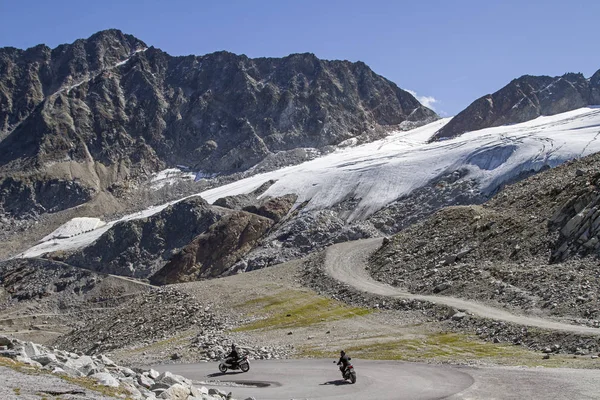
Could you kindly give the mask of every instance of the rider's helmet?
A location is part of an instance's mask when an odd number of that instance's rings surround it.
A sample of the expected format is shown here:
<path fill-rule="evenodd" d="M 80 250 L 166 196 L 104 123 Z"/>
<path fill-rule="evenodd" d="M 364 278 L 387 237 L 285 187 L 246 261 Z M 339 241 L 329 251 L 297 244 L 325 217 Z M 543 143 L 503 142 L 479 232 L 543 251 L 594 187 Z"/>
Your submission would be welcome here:
<path fill-rule="evenodd" d="M 341 350 L 340 353 L 341 356 L 344 356 L 345 355 L 345 351 L 343 350 Z"/>
<path fill-rule="evenodd" d="M 234 343 L 233 342 L 231 346 L 233 351 L 234 350 L 236 349 L 236 344 Z"/>

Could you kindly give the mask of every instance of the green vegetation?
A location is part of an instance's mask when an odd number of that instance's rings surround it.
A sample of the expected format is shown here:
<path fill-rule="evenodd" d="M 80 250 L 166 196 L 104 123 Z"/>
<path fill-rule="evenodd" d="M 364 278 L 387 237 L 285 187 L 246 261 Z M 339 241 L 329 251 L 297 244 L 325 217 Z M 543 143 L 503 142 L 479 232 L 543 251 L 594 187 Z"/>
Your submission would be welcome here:
<path fill-rule="evenodd" d="M 21 389 L 19 388 L 13 388 L 13 393 L 14 391 L 15 395 L 20 396 L 21 393 Z"/>
<path fill-rule="evenodd" d="M 498 344 L 482 341 L 476 338 L 456 333 L 435 333 L 416 338 L 399 339 L 387 337 L 372 337 L 367 339 L 377 340 L 376 342 L 363 345 L 343 344 L 346 351 L 353 357 L 365 359 L 384 360 L 418 361 L 423 362 L 489 364 L 537 367 L 600 368 L 600 362 L 586 358 L 574 358 L 568 355 L 553 355 L 549 360 L 543 360 L 541 352 L 535 352 L 519 346 L 508 344 Z M 337 352 L 308 347 L 300 348 L 300 355 L 307 357 L 320 357 L 333 358 L 337 357 Z"/>
<path fill-rule="evenodd" d="M 122 388 L 117 388 L 100 385 L 99 386 L 94 379 L 85 377 L 74 377 L 66 375 L 59 375 L 60 378 L 68 382 L 81 387 L 97 392 L 101 393 L 103 395 L 111 397 L 123 398 L 127 400 L 131 400 L 131 396 L 130 392 Z"/>
<path fill-rule="evenodd" d="M 286 329 L 307 326 L 323 322 L 327 322 L 369 314 L 372 310 L 366 308 L 350 307 L 340 302 L 317 295 L 311 292 L 296 290 L 287 290 L 274 295 L 253 299 L 237 307 L 250 310 L 249 314 L 259 317 L 266 316 L 264 318 L 240 327 L 233 331 L 246 331 L 262 329 Z"/>

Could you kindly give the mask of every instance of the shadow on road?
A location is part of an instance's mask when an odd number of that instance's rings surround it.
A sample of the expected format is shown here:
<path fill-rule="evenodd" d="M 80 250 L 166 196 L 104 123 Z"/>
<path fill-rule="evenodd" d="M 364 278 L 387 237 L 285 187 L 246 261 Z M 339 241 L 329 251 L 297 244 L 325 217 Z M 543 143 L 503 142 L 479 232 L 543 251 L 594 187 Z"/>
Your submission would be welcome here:
<path fill-rule="evenodd" d="M 206 376 L 211 378 L 213 377 L 217 377 L 229 375 L 235 375 L 243 373 L 244 372 L 238 371 L 234 372 L 228 372 L 224 373 L 220 372 L 209 374 Z"/>
<path fill-rule="evenodd" d="M 339 380 L 330 381 L 320 384 L 321 385 L 334 385 L 336 386 L 349 384 L 351 383 L 347 381 L 342 379 L 337 379 Z"/>

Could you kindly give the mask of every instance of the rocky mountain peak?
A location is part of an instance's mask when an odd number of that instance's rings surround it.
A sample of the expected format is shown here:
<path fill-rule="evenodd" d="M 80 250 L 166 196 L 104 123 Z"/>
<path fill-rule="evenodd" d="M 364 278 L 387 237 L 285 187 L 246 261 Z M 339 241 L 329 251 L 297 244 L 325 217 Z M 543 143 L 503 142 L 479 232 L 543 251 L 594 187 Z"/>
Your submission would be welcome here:
<path fill-rule="evenodd" d="M 594 105 L 600 105 L 600 70 L 599 70 L 589 79 L 590 90 L 591 104 Z"/>
<path fill-rule="evenodd" d="M 125 185 L 167 166 L 184 165 L 195 171 L 216 174 L 227 174 L 244 171 L 258 164 L 268 156 L 301 148 L 325 149 L 351 138 L 368 141 L 380 138 L 390 129 L 408 129 L 438 119 L 433 111 L 423 106 L 410 94 L 372 71 L 363 63 L 321 60 L 311 53 L 293 54 L 283 58 L 250 58 L 224 51 L 198 56 L 174 57 L 118 30 L 110 29 L 53 49 L 41 46 L 26 50 L 0 49 L 0 174 L 19 180 L 25 174 L 31 182 L 51 179 L 77 181 L 81 191 L 103 192 L 113 185 Z M 0 208 L 8 197 L 15 194 L 0 195 Z"/>
<path fill-rule="evenodd" d="M 96 33 L 87 39 L 79 39 L 70 44 L 64 44 L 52 49 L 42 44 L 23 50 L 10 47 L 0 49 L 0 141 L 13 130 L 48 96 L 56 92 L 66 85 L 72 84 L 94 72 L 98 72 L 127 58 L 136 51 L 148 47 L 140 40 L 115 29 L 111 29 Z"/>
<path fill-rule="evenodd" d="M 523 122 L 545 115 L 553 115 L 587 106 L 600 104 L 600 70 L 592 78 L 586 79 L 582 73 L 567 73 L 558 77 L 525 75 L 512 81 L 497 92 L 481 97 L 457 115 L 446 125 L 436 133 L 432 140 L 446 139 L 458 136 L 466 132 L 492 127 Z"/>

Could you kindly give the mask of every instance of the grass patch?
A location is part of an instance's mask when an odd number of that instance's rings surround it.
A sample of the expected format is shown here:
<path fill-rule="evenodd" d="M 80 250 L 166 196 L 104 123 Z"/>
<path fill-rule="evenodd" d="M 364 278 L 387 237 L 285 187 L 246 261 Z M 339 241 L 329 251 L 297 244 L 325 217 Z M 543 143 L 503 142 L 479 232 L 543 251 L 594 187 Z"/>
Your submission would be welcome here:
<path fill-rule="evenodd" d="M 61 379 L 73 384 L 93 391 L 98 392 L 106 396 L 112 397 L 123 398 L 129 400 L 132 398 L 130 392 L 125 389 L 121 388 L 117 388 L 100 385 L 93 379 L 85 377 L 74 377 L 66 375 L 59 375 Z"/>
<path fill-rule="evenodd" d="M 282 329 L 302 327 L 324 322 L 339 320 L 369 314 L 372 310 L 365 308 L 347 306 L 341 302 L 319 296 L 310 292 L 295 290 L 282 291 L 276 295 L 257 298 L 237 306 L 239 308 L 249 309 L 249 315 L 259 316 L 266 316 L 264 318 L 237 328 L 233 331 L 247 331 L 265 329 Z"/>
<path fill-rule="evenodd" d="M 48 375 L 56 377 L 80 387 L 88 389 L 101 394 L 105 396 L 124 399 L 131 399 L 131 393 L 123 388 L 116 388 L 99 385 L 97 383 L 94 379 L 85 377 L 74 377 L 63 374 L 52 374 L 50 371 L 31 366 L 27 364 L 3 357 L 0 357 L 0 365 L 14 370 L 20 373 L 31 375 Z M 12 390 L 14 391 L 19 390 L 18 388 Z"/>
<path fill-rule="evenodd" d="M 20 396 L 21 394 L 21 389 L 19 388 L 13 388 L 13 393 L 14 391 L 15 395 Z"/>
<path fill-rule="evenodd" d="M 548 360 L 542 360 L 542 354 L 517 345 L 485 342 L 471 336 L 454 333 L 436 333 L 423 336 L 419 338 L 401 339 L 381 338 L 380 342 L 366 344 L 364 345 L 348 343 L 349 344 L 339 343 L 351 357 L 375 360 L 395 360 L 417 362 L 461 363 L 478 363 L 510 366 L 588 368 L 600 368 L 600 362 L 586 358 L 575 358 L 569 355 L 554 355 Z M 331 351 L 308 347 L 298 349 L 303 357 L 336 358 L 338 349 Z"/>

